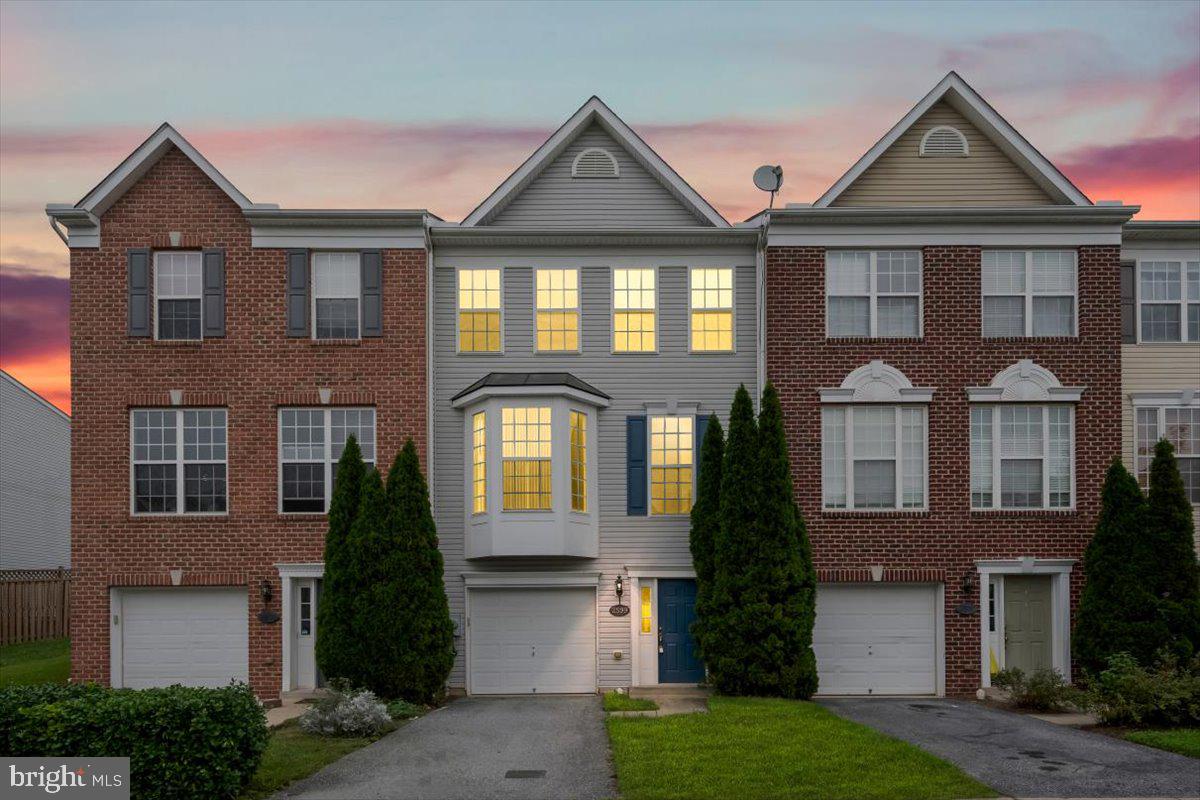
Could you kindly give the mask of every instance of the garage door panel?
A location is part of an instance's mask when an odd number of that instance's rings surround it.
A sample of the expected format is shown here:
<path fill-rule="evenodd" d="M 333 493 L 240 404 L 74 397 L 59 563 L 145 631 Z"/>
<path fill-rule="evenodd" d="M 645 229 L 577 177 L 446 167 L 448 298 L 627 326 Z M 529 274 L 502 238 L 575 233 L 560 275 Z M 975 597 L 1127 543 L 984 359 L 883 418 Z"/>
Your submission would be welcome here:
<path fill-rule="evenodd" d="M 121 592 L 120 653 L 123 686 L 145 688 L 179 683 L 192 686 L 221 687 L 233 680 L 248 681 L 248 615 L 247 596 L 244 589 L 165 589 L 161 590 L 129 590 Z"/>

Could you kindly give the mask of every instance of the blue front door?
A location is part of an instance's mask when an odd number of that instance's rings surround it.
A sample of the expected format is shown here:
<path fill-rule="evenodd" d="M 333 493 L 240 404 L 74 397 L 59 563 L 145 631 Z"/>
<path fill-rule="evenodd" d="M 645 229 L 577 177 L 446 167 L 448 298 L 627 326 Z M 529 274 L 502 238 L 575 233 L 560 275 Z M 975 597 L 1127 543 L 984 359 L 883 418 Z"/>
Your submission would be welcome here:
<path fill-rule="evenodd" d="M 689 628 L 695 617 L 696 585 L 693 579 L 659 579 L 658 584 L 658 617 L 660 628 L 659 683 L 697 683 L 704 679 L 704 669 L 697 653 Z"/>

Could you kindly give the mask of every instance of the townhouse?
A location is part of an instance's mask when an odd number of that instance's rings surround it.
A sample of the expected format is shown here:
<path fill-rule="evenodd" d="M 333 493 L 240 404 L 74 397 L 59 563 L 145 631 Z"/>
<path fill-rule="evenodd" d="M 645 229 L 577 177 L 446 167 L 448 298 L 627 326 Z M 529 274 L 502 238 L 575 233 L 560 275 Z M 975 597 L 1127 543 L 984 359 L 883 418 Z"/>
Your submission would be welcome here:
<path fill-rule="evenodd" d="M 1070 615 L 1082 581 L 1078 563 L 1095 521 L 1103 469 L 1122 449 L 1122 229 L 1137 207 L 1092 203 L 953 72 L 812 206 L 778 208 L 732 226 L 599 99 L 592 97 L 460 223 L 423 211 L 294 210 L 250 202 L 175 130 L 165 125 L 80 202 L 46 209 L 71 249 L 73 426 L 74 677 L 130 686 L 248 680 L 263 700 L 322 681 L 313 656 L 326 506 L 345 437 L 356 434 L 369 461 L 384 469 L 407 436 L 417 440 L 431 485 L 458 651 L 450 687 L 475 694 L 591 692 L 604 687 L 699 681 L 704 675 L 688 631 L 696 593 L 687 540 L 699 449 L 711 413 L 723 419 L 739 383 L 756 395 L 769 377 L 783 395 L 798 500 L 807 519 L 820 581 L 815 645 L 824 693 L 961 694 L 986 684 L 998 666 L 1051 666 L 1070 673 Z"/>

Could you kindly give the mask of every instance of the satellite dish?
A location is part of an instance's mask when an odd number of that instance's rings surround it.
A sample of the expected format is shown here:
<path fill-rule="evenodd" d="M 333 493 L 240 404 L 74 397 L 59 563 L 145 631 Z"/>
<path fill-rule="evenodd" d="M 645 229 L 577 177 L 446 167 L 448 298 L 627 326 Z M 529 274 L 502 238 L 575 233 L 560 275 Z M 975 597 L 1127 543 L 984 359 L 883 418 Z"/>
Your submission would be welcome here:
<path fill-rule="evenodd" d="M 783 177 L 783 171 L 781 166 L 764 165 L 756 169 L 753 176 L 753 180 L 756 187 L 760 190 L 773 193 L 778 191 L 782 185 Z"/>

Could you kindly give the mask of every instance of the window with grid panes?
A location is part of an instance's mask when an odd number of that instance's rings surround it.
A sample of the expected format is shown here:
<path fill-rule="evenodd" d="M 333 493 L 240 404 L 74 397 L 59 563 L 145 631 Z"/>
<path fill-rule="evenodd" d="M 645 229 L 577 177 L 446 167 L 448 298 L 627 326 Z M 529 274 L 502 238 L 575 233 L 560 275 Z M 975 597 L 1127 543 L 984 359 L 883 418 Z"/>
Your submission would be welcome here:
<path fill-rule="evenodd" d="M 227 512 L 227 418 L 225 409 L 134 409 L 131 414 L 133 509 L 136 514 L 223 513 Z"/>
<path fill-rule="evenodd" d="M 575 269 L 554 269 L 535 269 L 536 319 L 536 347 L 539 352 L 560 351 L 574 352 L 579 350 L 579 271 Z"/>
<path fill-rule="evenodd" d="M 337 462 L 341 457 L 347 440 L 351 434 L 355 437 L 368 468 L 375 468 L 375 410 L 371 408 L 289 408 L 279 410 L 280 510 L 285 513 L 326 513 L 336 477 Z"/>
<path fill-rule="evenodd" d="M 159 340 L 198 340 L 202 338 L 202 254 L 198 252 L 165 251 L 154 253 L 154 288 L 155 292 L 156 336 Z"/>
<path fill-rule="evenodd" d="M 1138 406 L 1136 410 L 1136 461 L 1137 477 L 1143 489 L 1148 489 L 1150 465 L 1153 459 L 1155 446 L 1159 440 L 1165 438 L 1174 446 L 1177 465 L 1190 501 L 1193 505 L 1200 505 L 1200 406 L 1159 407 Z"/>
<path fill-rule="evenodd" d="M 920 310 L 922 285 L 920 255 L 918 251 L 845 251 L 831 250 L 826 252 L 827 337 L 917 337 L 920 333 Z"/>
<path fill-rule="evenodd" d="M 551 508 L 551 442 L 551 407 L 506 407 L 501 410 L 502 460 L 502 503 L 504 511 L 535 510 L 547 510 Z"/>
<path fill-rule="evenodd" d="M 1147 260 L 1138 262 L 1138 302 L 1140 322 L 1139 334 L 1141 342 L 1200 342 L 1200 261 Z"/>
<path fill-rule="evenodd" d="M 460 352 L 497 353 L 502 351 L 501 310 L 501 269 L 459 269 L 457 273 L 457 304 L 458 348 Z"/>
<path fill-rule="evenodd" d="M 690 416 L 651 416 L 650 421 L 650 508 L 651 514 L 687 514 L 692 508 L 693 485 L 694 445 L 693 439 L 694 418 Z"/>
<path fill-rule="evenodd" d="M 733 333 L 734 316 L 733 299 L 733 268 L 692 267 L 689 272 L 690 288 L 689 296 L 690 310 L 690 347 L 693 352 L 732 352 L 734 346 Z"/>
<path fill-rule="evenodd" d="M 657 307 L 656 270 L 652 268 L 619 268 L 613 270 L 613 351 L 621 353 L 654 352 L 656 348 Z"/>
<path fill-rule="evenodd" d="M 926 410 L 924 406 L 864 406 L 826 406 L 822 408 L 822 450 L 824 507 L 829 509 L 924 509 L 926 494 Z"/>
<path fill-rule="evenodd" d="M 1033 405 L 1019 404 L 972 405 L 970 415 L 971 505 L 977 509 L 1007 508 L 1016 509 L 1066 509 L 1073 505 L 1073 407 L 1066 404 Z"/>
<path fill-rule="evenodd" d="M 1075 335 L 1076 321 L 1076 253 L 1072 250 L 985 250 L 982 254 L 981 268 L 982 298 L 982 333 L 984 337 L 1062 337 Z"/>
<path fill-rule="evenodd" d="M 360 293 L 361 278 L 360 255 L 356 252 L 319 252 L 312 255 L 313 337 L 319 339 L 356 339 L 360 337 Z"/>

